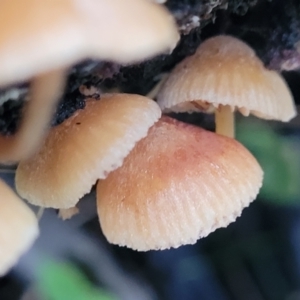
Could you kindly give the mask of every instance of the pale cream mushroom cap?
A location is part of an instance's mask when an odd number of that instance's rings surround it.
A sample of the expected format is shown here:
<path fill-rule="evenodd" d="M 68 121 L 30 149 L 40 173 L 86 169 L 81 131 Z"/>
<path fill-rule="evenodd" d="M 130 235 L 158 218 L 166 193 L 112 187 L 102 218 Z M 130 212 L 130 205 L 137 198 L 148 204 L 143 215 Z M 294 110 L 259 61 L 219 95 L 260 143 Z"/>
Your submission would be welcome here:
<path fill-rule="evenodd" d="M 121 63 L 129 63 L 142 60 L 166 51 L 172 51 L 179 39 L 179 35 L 173 18 L 163 6 L 144 0 L 47 0 L 42 1 L 36 0 L 5 0 L 1 1 L 0 20 L 0 63 L 1 70 L 0 75 L 0 85 L 8 84 L 27 79 L 38 74 L 50 70 L 69 66 L 82 59 L 91 58 L 106 60 L 111 60 Z"/>
<path fill-rule="evenodd" d="M 17 161 L 29 157 L 38 147 L 48 127 L 56 104 L 63 92 L 68 68 L 79 61 L 89 58 L 101 60 L 111 60 L 121 63 L 133 63 L 173 49 L 180 38 L 173 18 L 163 6 L 144 0 L 61 0 L 25 0 L 21 1 L 13 0 L 1 0 L 0 19 L 0 87 L 25 80 L 32 80 L 30 100 L 26 106 L 24 116 L 16 134 L 8 138 L 0 135 L 0 161 L 4 163 Z"/>
<path fill-rule="evenodd" d="M 122 166 L 109 174 L 105 180 L 99 180 L 97 187 L 97 200 L 99 220 L 104 234 L 109 242 L 141 251 L 145 251 L 153 249 L 165 249 L 186 244 L 193 244 L 200 238 L 206 236 L 217 228 L 225 227 L 239 216 L 244 208 L 255 199 L 262 184 L 263 173 L 258 163 L 248 150 L 235 140 L 169 118 L 163 117 L 150 128 L 148 135 L 137 143 L 135 147 L 125 159 Z"/>
<path fill-rule="evenodd" d="M 16 134 L 8 138 L 1 136 L 0 161 L 5 163 L 18 161 L 28 157 L 37 148 L 49 125 L 56 104 L 63 92 L 68 67 L 82 60 L 89 58 L 101 60 L 111 60 L 121 63 L 133 63 L 173 49 L 180 38 L 173 18 L 164 7 L 145 0 L 62 0 L 25 0 L 21 1 L 13 0 L 1 0 L 0 19 L 0 87 L 25 80 L 32 80 L 30 100 L 26 107 L 22 121 Z"/>
<path fill-rule="evenodd" d="M 266 119 L 272 119 L 284 121 L 288 121 L 296 115 L 296 111 L 293 99 L 289 90 L 283 78 L 279 74 L 274 71 L 267 70 L 251 48 L 243 42 L 231 36 L 217 36 L 204 41 L 193 56 L 188 57 L 175 67 L 170 76 L 166 81 L 158 95 L 158 102 L 163 110 L 179 112 L 206 111 L 211 112 L 220 105 L 227 105 L 231 106 L 233 111 L 236 109 L 245 115 L 253 114 Z"/>
<path fill-rule="evenodd" d="M 38 235 L 38 223 L 34 214 L 26 204 L 20 199 L 17 196 L 1 179 L 0 181 L 0 204 L 1 202 L 0 219 L 0 275 L 4 275 L 30 247 Z"/>
<path fill-rule="evenodd" d="M 100 178 L 106 178 L 107 174 L 121 165 L 125 156 L 131 151 L 137 141 L 146 136 L 148 129 L 161 117 L 161 110 L 155 102 L 143 96 L 126 94 L 108 94 L 101 96 L 101 100 L 90 99 L 86 101 L 86 106 L 83 110 L 79 110 L 71 117 L 52 129 L 38 153 L 31 158 L 20 163 L 16 172 L 16 187 L 19 194 L 33 204 L 46 207 L 61 208 L 67 208 L 74 207 L 81 197 L 88 193 L 95 182 Z"/>

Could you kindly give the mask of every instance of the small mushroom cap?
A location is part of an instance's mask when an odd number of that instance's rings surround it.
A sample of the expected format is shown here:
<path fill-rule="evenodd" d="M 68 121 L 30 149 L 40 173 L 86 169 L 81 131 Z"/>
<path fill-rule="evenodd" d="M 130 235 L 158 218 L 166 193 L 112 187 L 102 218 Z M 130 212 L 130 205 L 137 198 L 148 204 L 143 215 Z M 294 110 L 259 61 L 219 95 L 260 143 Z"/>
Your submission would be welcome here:
<path fill-rule="evenodd" d="M 22 1 L 14 0 L 1 0 L 0 21 L 0 65 L 1 69 L 0 78 L 0 85 L 8 84 L 27 79 L 37 74 L 63 67 L 68 67 L 76 62 L 88 58 L 111 60 L 121 63 L 129 63 L 142 60 L 166 51 L 172 50 L 178 41 L 179 37 L 174 19 L 163 6 L 144 0 L 86 0 L 82 1 L 76 0 L 26 0 Z"/>
<path fill-rule="evenodd" d="M 189 57 L 184 60 L 174 69 L 162 88 L 158 95 L 158 102 L 162 109 L 166 111 L 184 112 L 203 111 L 211 112 L 221 104 L 231 106 L 232 110 L 237 109 L 244 115 L 251 113 L 261 118 L 288 121 L 296 115 L 296 111 L 291 94 L 283 78 L 277 73 L 273 71 L 267 70 L 251 48 L 243 42 L 233 37 L 227 36 L 218 36 L 209 39 L 202 43 L 194 55 Z"/>
<path fill-rule="evenodd" d="M 165 249 L 182 245 L 195 243 L 199 238 L 204 237 L 219 227 L 225 227 L 236 219 L 241 213 L 243 208 L 255 199 L 262 184 L 263 173 L 255 158 L 239 143 L 235 140 L 209 132 L 198 127 L 182 123 L 167 117 L 163 117 L 151 127 L 146 138 L 139 141 L 131 152 L 125 159 L 122 167 L 110 173 L 105 180 L 100 180 L 97 185 L 97 200 L 99 220 L 104 234 L 109 242 L 142 251 L 154 249 Z"/>
<path fill-rule="evenodd" d="M 1 179 L 0 182 L 0 204 L 1 202 L 0 219 L 0 275 L 3 275 L 15 264 L 22 254 L 26 252 L 32 244 L 38 235 L 38 223 L 34 214 L 26 204 L 20 199 L 17 196 Z"/>
<path fill-rule="evenodd" d="M 124 94 L 102 95 L 100 100 L 90 99 L 86 100 L 86 106 L 83 110 L 79 110 L 71 117 L 52 129 L 38 153 L 31 158 L 19 164 L 16 174 L 16 187 L 19 194 L 33 204 L 46 207 L 61 208 L 67 208 L 74 207 L 81 197 L 88 193 L 96 180 L 106 178 L 107 174 L 121 165 L 125 156 L 131 151 L 137 141 L 146 136 L 148 129 L 161 117 L 161 110 L 155 102 L 143 96 Z"/>

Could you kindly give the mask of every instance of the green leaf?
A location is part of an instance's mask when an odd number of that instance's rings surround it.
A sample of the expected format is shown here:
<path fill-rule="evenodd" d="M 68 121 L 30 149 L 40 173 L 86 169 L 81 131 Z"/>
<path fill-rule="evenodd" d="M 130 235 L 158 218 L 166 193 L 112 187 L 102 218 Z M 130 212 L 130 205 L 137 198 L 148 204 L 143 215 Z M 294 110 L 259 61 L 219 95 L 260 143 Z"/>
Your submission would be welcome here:
<path fill-rule="evenodd" d="M 52 262 L 48 262 L 41 266 L 39 273 L 39 278 L 37 284 L 37 288 L 46 299 L 53 300 L 81 300 L 85 299 L 90 300 L 115 300 L 117 299 L 105 291 L 99 288 L 95 288 L 81 272 L 74 265 L 63 263 Z"/>
<path fill-rule="evenodd" d="M 298 151 L 299 147 L 298 143 L 291 138 L 286 138 L 281 136 L 265 122 L 258 120 L 252 120 L 250 119 L 241 121 L 238 125 L 237 135 L 237 139 L 243 143 L 254 155 L 261 165 L 264 171 L 264 179 L 263 186 L 260 193 L 263 199 L 273 203 L 290 205 L 291 204 L 300 204 L 298 199 L 300 198 L 300 186 L 299 182 L 300 174 L 300 157 Z"/>

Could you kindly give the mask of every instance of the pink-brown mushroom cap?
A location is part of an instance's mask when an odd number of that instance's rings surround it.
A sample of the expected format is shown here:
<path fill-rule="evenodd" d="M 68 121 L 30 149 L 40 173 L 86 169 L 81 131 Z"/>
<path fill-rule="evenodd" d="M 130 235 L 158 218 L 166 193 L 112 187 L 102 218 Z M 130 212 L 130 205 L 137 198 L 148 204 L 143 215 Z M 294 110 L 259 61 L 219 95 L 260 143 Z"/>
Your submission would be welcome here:
<path fill-rule="evenodd" d="M 150 128 L 148 135 L 144 139 L 140 140 L 130 154 L 126 157 L 122 166 L 109 174 L 105 180 L 100 180 L 97 185 L 97 199 L 99 219 L 104 234 L 109 242 L 142 251 L 154 249 L 165 249 L 186 244 L 193 244 L 200 238 L 206 236 L 217 228 L 225 227 L 239 216 L 244 208 L 255 199 L 262 184 L 263 173 L 258 163 L 248 150 L 235 140 L 169 118 L 163 117 Z"/>

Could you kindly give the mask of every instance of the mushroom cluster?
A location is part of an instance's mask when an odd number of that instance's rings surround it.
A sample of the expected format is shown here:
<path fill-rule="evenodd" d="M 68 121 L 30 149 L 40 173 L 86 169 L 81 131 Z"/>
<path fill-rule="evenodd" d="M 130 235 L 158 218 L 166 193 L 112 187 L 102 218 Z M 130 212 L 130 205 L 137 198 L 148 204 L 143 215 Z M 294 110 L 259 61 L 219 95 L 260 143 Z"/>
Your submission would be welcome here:
<path fill-rule="evenodd" d="M 79 110 L 71 117 L 52 129 L 38 152 L 30 158 L 19 163 L 16 174 L 16 185 L 18 193 L 32 204 L 47 207 L 61 209 L 63 216 L 77 212 L 75 206 L 97 181 L 98 214 L 103 232 L 110 242 L 142 251 L 153 249 L 164 249 L 194 242 L 220 227 L 226 226 L 240 215 L 243 208 L 256 198 L 262 183 L 262 171 L 256 160 L 243 146 L 233 139 L 221 136 L 197 127 L 182 123 L 167 117 L 160 118 L 161 114 L 159 107 L 154 101 L 142 96 L 126 94 L 103 94 L 100 99 L 87 99 L 85 109 Z"/>
<path fill-rule="evenodd" d="M 226 226 L 240 215 L 242 210 L 255 198 L 262 184 L 262 170 L 253 156 L 241 145 L 236 141 L 166 117 L 160 118 L 161 111 L 155 102 L 142 96 L 125 94 L 108 94 L 102 95 L 100 100 L 91 98 L 87 100 L 85 109 L 78 111 L 71 117 L 52 129 L 38 153 L 30 158 L 19 163 L 16 175 L 16 186 L 19 194 L 31 203 L 36 205 L 74 211 L 74 207 L 82 196 L 90 191 L 91 187 L 99 180 L 97 187 L 98 211 L 102 230 L 110 242 L 140 250 L 163 249 L 194 242 L 220 227 Z"/>
<path fill-rule="evenodd" d="M 3 88 L 26 81 L 31 81 L 28 98 L 17 134 L 6 136 L 0 135 L 0 161 L 5 164 L 18 162 L 31 156 L 37 151 L 48 130 L 57 102 L 63 94 L 69 67 L 86 59 L 106 60 L 122 64 L 129 64 L 141 61 L 161 53 L 170 53 L 180 39 L 174 19 L 164 7 L 146 0 L 47 0 L 43 1 L 33 0 L 15 1 L 17 0 L 3 0 L 0 6 L 0 87 Z M 4 274 L 27 249 L 32 244 L 38 233 L 37 219 L 31 211 L 2 181 L 0 187 L 1 199 L 3 206 L 0 221 L 4 228 L 9 227 L 4 236 L 0 231 L 0 274 Z M 104 173 L 120 165 L 122 158 L 119 153 L 125 151 L 125 156 L 136 140 L 144 136 L 148 127 L 160 116 L 160 110 L 155 103 L 154 108 L 147 102 L 128 101 L 129 105 L 133 105 L 131 114 L 140 113 L 140 119 L 147 110 L 153 113 L 152 117 L 144 119 L 145 125 L 140 127 L 135 134 L 127 134 L 123 126 L 132 122 L 128 114 L 113 130 L 119 133 L 120 139 L 115 141 L 116 148 L 112 154 L 109 144 L 104 151 L 110 152 L 110 159 L 102 163 Z M 96 108 L 96 104 L 88 104 L 87 107 Z M 120 110 L 115 117 L 123 117 Z M 95 163 L 90 156 L 90 161 L 94 167 Z M 102 129 L 106 131 L 109 125 L 105 125 Z M 95 111 L 90 114 L 95 120 Z M 107 144 L 110 139 L 107 131 Z M 105 106 L 105 100 L 100 103 Z M 120 104 L 115 104 L 116 110 Z M 82 144 L 86 142 L 83 137 Z M 96 132 L 90 134 L 96 136 Z"/>
<path fill-rule="evenodd" d="M 68 217 L 77 212 L 76 206 L 81 197 L 90 191 L 91 187 L 97 182 L 97 202 L 99 219 L 104 235 L 112 243 L 143 251 L 154 249 L 165 249 L 195 242 L 218 228 L 226 226 L 237 218 L 241 213 L 256 197 L 262 184 L 263 172 L 255 158 L 242 145 L 232 138 L 224 136 L 162 116 L 157 103 L 145 97 L 129 94 L 102 94 L 99 99 L 91 98 L 87 99 L 85 109 L 79 110 L 71 117 L 52 129 L 40 149 L 34 156 L 20 162 L 16 174 L 16 185 L 18 193 L 32 204 L 60 209 L 62 217 Z M 222 36 L 205 41 L 195 55 L 202 64 L 210 62 L 206 57 L 201 61 L 206 46 L 211 44 L 209 54 L 217 56 L 211 62 L 217 61 L 217 66 L 225 68 L 229 59 L 232 72 L 244 72 L 250 86 L 243 95 L 239 92 L 225 93 L 225 100 L 221 100 L 218 88 L 223 81 L 214 78 L 215 67 L 210 68 L 212 75 L 206 70 L 206 76 L 219 85 L 211 84 L 211 92 L 215 100 L 200 96 L 196 96 L 182 105 L 177 101 L 179 109 L 193 107 L 206 111 L 216 107 L 219 103 L 225 107 L 235 106 L 245 113 L 245 103 L 249 103 L 247 109 L 257 115 L 264 113 L 269 119 L 272 112 L 283 113 L 284 121 L 296 114 L 290 93 L 280 76 L 272 71 L 265 70 L 250 48 L 243 43 L 231 37 Z M 197 94 L 192 88 L 206 89 L 206 82 L 188 80 L 195 64 L 181 68 L 184 60 L 173 72 L 163 85 L 158 95 L 158 102 L 162 107 L 166 90 L 170 85 L 176 88 L 176 83 L 171 82 L 178 79 L 179 90 L 182 81 L 189 82 L 192 95 Z M 261 78 L 266 82 L 264 87 L 257 86 L 250 80 L 257 80 L 258 75 L 250 75 L 253 69 L 261 72 Z M 260 111 L 259 102 L 253 103 L 253 93 L 263 94 L 266 102 Z M 235 48 L 237 61 L 227 57 Z M 176 69 L 185 70 L 187 81 L 180 72 L 176 75 Z M 280 109 L 280 105 L 288 100 L 287 109 Z M 206 68 L 199 68 L 200 79 Z M 235 81 L 231 82 L 228 78 L 229 86 L 234 88 Z M 222 68 L 216 73 L 222 78 Z M 238 96 L 242 97 L 240 104 L 236 103 Z M 279 87 L 279 93 L 275 93 L 275 86 Z M 217 60 L 226 57 L 223 63 Z M 177 98 L 184 95 L 176 93 Z M 226 100 L 234 99 L 228 104 Z M 239 75 L 235 74 L 231 78 L 235 78 Z M 245 71 L 249 68 L 249 74 Z"/>
<path fill-rule="evenodd" d="M 0 136 L 0 161 L 5 163 L 21 160 L 16 171 L 16 188 L 21 197 L 34 205 L 59 209 L 64 219 L 78 212 L 76 204 L 97 183 L 97 204 L 100 223 L 104 234 L 110 242 L 142 251 L 153 249 L 165 249 L 193 243 L 218 228 L 226 226 L 235 220 L 257 195 L 262 184 L 263 172 L 255 158 L 240 143 L 233 139 L 233 112 L 236 108 L 245 115 L 252 113 L 256 116 L 287 121 L 295 115 L 295 108 L 289 91 L 279 74 L 265 69 L 253 51 L 244 43 L 232 37 L 222 36 L 212 38 L 202 43 L 196 53 L 179 64 L 162 85 L 158 94 L 158 103 L 144 96 L 123 93 L 101 94 L 99 98 L 91 96 L 86 99 L 85 109 L 80 109 L 46 134 L 55 105 L 63 92 L 68 70 L 74 64 L 88 58 L 126 64 L 142 61 L 160 53 L 172 51 L 180 38 L 173 18 L 164 7 L 158 4 L 166 1 L 132 0 L 25 0 L 21 3 L 15 0 L 5 0 L 1 3 L 0 26 L 8 30 L 0 31 L 0 87 L 31 79 L 30 95 L 19 130 L 13 137 Z M 11 198 L 9 210 L 19 211 L 18 219 L 10 218 L 7 222 L 8 212 L 0 220 L 10 225 L 14 236 L 20 234 L 17 244 L 11 244 L 16 240 L 0 234 L 5 247 L 14 249 L 1 256 L 0 269 L 4 273 L 32 243 L 37 235 L 38 227 L 35 215 L 0 181 L 0 189 L 4 198 Z M 195 111 L 216 112 L 217 134 L 161 115 L 161 108 L 165 111 Z"/>
<path fill-rule="evenodd" d="M 15 1 L 6 0 L 1 2 L 0 19 L 0 28 L 4 28 L 0 33 L 0 87 L 22 81 L 31 79 L 30 99 L 24 113 L 24 118 L 16 135 L 8 138 L 1 135 L 0 162 L 17 161 L 28 156 L 34 152 L 42 138 L 50 122 L 55 106 L 63 91 L 68 69 L 74 64 L 88 58 L 114 61 L 123 64 L 137 62 L 163 52 L 172 50 L 175 46 L 179 37 L 173 18 L 162 6 L 145 0 L 130 0 L 125 2 L 121 0 L 61 0 L 51 0 L 41 1 L 35 0 Z M 126 35 L 122 34 L 126 30 Z"/>

